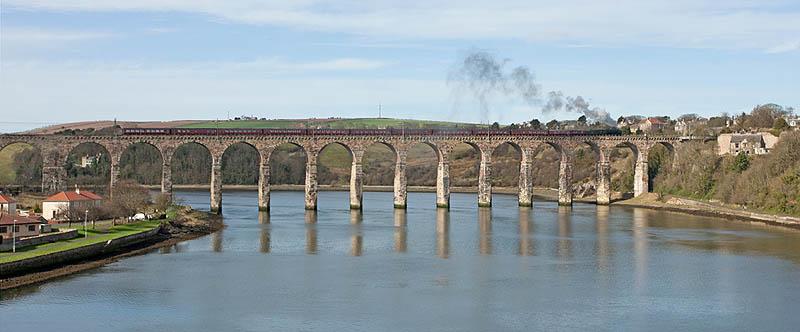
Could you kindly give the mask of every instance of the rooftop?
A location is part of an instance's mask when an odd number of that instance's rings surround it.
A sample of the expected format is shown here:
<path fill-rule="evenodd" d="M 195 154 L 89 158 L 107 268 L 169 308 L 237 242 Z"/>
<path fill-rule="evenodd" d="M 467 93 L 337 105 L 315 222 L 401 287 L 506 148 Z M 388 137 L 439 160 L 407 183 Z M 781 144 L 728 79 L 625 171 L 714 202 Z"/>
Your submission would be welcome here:
<path fill-rule="evenodd" d="M 16 201 L 8 195 L 2 194 L 0 194 L 0 203 L 5 204 L 12 203 L 16 203 Z"/>

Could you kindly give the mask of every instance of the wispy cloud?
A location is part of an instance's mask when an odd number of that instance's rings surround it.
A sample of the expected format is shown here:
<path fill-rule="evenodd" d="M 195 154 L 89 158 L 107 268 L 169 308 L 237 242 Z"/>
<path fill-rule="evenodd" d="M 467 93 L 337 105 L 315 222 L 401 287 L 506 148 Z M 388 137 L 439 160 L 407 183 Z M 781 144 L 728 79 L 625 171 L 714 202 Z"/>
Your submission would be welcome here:
<path fill-rule="evenodd" d="M 766 53 L 773 54 L 791 52 L 800 50 L 800 41 L 796 41 L 792 42 L 787 42 L 774 47 L 770 48 L 766 50 Z"/>
<path fill-rule="evenodd" d="M 339 32 L 362 36 L 373 36 L 412 39 L 475 39 L 496 38 L 598 45 L 636 45 L 735 49 L 739 48 L 765 50 L 795 39 L 800 33 L 800 6 L 793 0 L 754 1 L 750 0 L 717 1 L 713 0 L 624 0 L 606 1 L 564 0 L 557 3 L 522 0 L 509 0 L 489 6 L 485 1 L 471 0 L 448 1 L 442 0 L 411 0 L 400 2 L 380 1 L 376 3 L 352 0 L 326 1 L 319 0 L 285 1 L 238 0 L 218 1 L 172 0 L 102 0 L 4 0 L 6 6 L 36 10 L 73 11 L 161 11 L 201 13 L 220 19 L 247 24 L 280 26 L 310 30 Z"/>
<path fill-rule="evenodd" d="M 113 37 L 114 33 L 99 31 L 60 30 L 54 29 L 33 28 L 25 27 L 21 28 L 15 27 L 0 29 L 0 37 L 4 42 L 23 43 L 52 43 L 71 42 Z"/>

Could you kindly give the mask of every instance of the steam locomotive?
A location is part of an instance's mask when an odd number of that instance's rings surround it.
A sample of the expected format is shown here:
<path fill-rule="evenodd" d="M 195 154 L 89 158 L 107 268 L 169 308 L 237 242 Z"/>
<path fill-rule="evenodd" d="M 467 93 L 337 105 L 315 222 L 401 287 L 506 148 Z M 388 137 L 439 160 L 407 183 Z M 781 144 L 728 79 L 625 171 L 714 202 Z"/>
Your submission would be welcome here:
<path fill-rule="evenodd" d="M 536 136 L 559 135 L 621 135 L 620 129 L 615 128 L 580 130 L 546 130 L 524 129 L 488 129 L 484 128 L 460 129 L 398 129 L 394 128 L 380 129 L 298 129 L 288 128 L 284 129 L 278 128 L 123 128 L 122 135 L 161 135 L 184 136 L 279 136 L 284 135 L 295 136 L 423 136 Z"/>

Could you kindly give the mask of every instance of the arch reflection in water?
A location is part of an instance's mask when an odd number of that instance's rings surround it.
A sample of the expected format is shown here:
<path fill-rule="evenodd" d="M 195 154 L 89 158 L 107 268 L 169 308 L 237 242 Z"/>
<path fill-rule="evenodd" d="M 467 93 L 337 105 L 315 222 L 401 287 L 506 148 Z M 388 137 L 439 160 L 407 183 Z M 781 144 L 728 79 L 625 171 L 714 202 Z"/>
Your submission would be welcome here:
<path fill-rule="evenodd" d="M 534 255 L 534 251 L 533 242 L 531 238 L 531 234 L 533 230 L 533 225 L 530 219 L 531 213 L 531 207 L 519 207 L 519 231 L 518 229 L 519 236 L 519 250 L 518 254 L 521 256 L 530 256 Z"/>
<path fill-rule="evenodd" d="M 317 220 L 317 212 L 314 210 L 306 210 L 304 215 L 306 231 L 306 254 L 317 254 L 317 230 L 316 226 Z"/>
<path fill-rule="evenodd" d="M 490 255 L 492 252 L 491 231 L 492 225 L 492 218 L 491 209 L 487 207 L 481 207 L 478 209 L 479 239 L 479 253 L 483 255 Z"/>
<path fill-rule="evenodd" d="M 219 231 L 212 233 L 212 251 L 217 252 L 222 252 L 223 250 L 223 244 L 222 246 L 223 238 L 223 230 L 219 230 Z"/>
<path fill-rule="evenodd" d="M 398 252 L 403 253 L 407 251 L 407 215 L 405 209 L 394 209 L 394 230 L 395 250 Z"/>
<path fill-rule="evenodd" d="M 558 237 L 559 239 L 557 243 L 556 254 L 563 262 L 572 259 L 571 218 L 572 208 L 568 206 L 558 206 Z"/>
<path fill-rule="evenodd" d="M 269 253 L 271 249 L 270 218 L 269 212 L 265 211 L 259 211 L 258 215 L 258 219 L 260 226 L 260 247 L 259 251 L 262 253 Z"/>
<path fill-rule="evenodd" d="M 436 208 L 436 251 L 438 256 L 445 259 L 449 257 L 449 226 L 450 218 L 448 209 L 444 208 Z"/>
<path fill-rule="evenodd" d="M 352 226 L 351 233 L 351 256 L 361 256 L 363 253 L 363 243 L 362 226 L 363 216 L 360 210 L 350 210 L 350 222 Z"/>

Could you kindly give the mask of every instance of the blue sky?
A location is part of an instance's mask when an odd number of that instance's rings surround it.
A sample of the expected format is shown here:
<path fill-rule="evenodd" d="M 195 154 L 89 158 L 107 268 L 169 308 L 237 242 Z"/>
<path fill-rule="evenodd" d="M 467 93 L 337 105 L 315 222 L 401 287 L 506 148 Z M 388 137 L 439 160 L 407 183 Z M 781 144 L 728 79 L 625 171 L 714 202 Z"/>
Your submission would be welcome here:
<path fill-rule="evenodd" d="M 3 0 L 0 6 L 0 108 L 5 116 L 0 131 L 15 131 L 47 123 L 117 118 L 123 120 L 213 119 L 242 114 L 271 118 L 318 117 L 375 117 L 380 102 L 387 117 L 484 122 L 474 99 L 454 93 L 446 83 L 447 75 L 470 50 L 486 50 L 500 59 L 509 59 L 509 66 L 527 65 L 534 73 L 543 92 L 558 90 L 569 96 L 580 95 L 615 117 L 632 114 L 677 116 L 688 112 L 706 115 L 741 112 L 766 102 L 800 107 L 800 3 L 796 1 L 664 1 L 494 1 L 311 1 L 87 0 Z M 541 106 L 495 95 L 490 102 L 489 120 L 505 123 L 537 119 L 577 119 L 577 113 L 541 113 Z"/>

